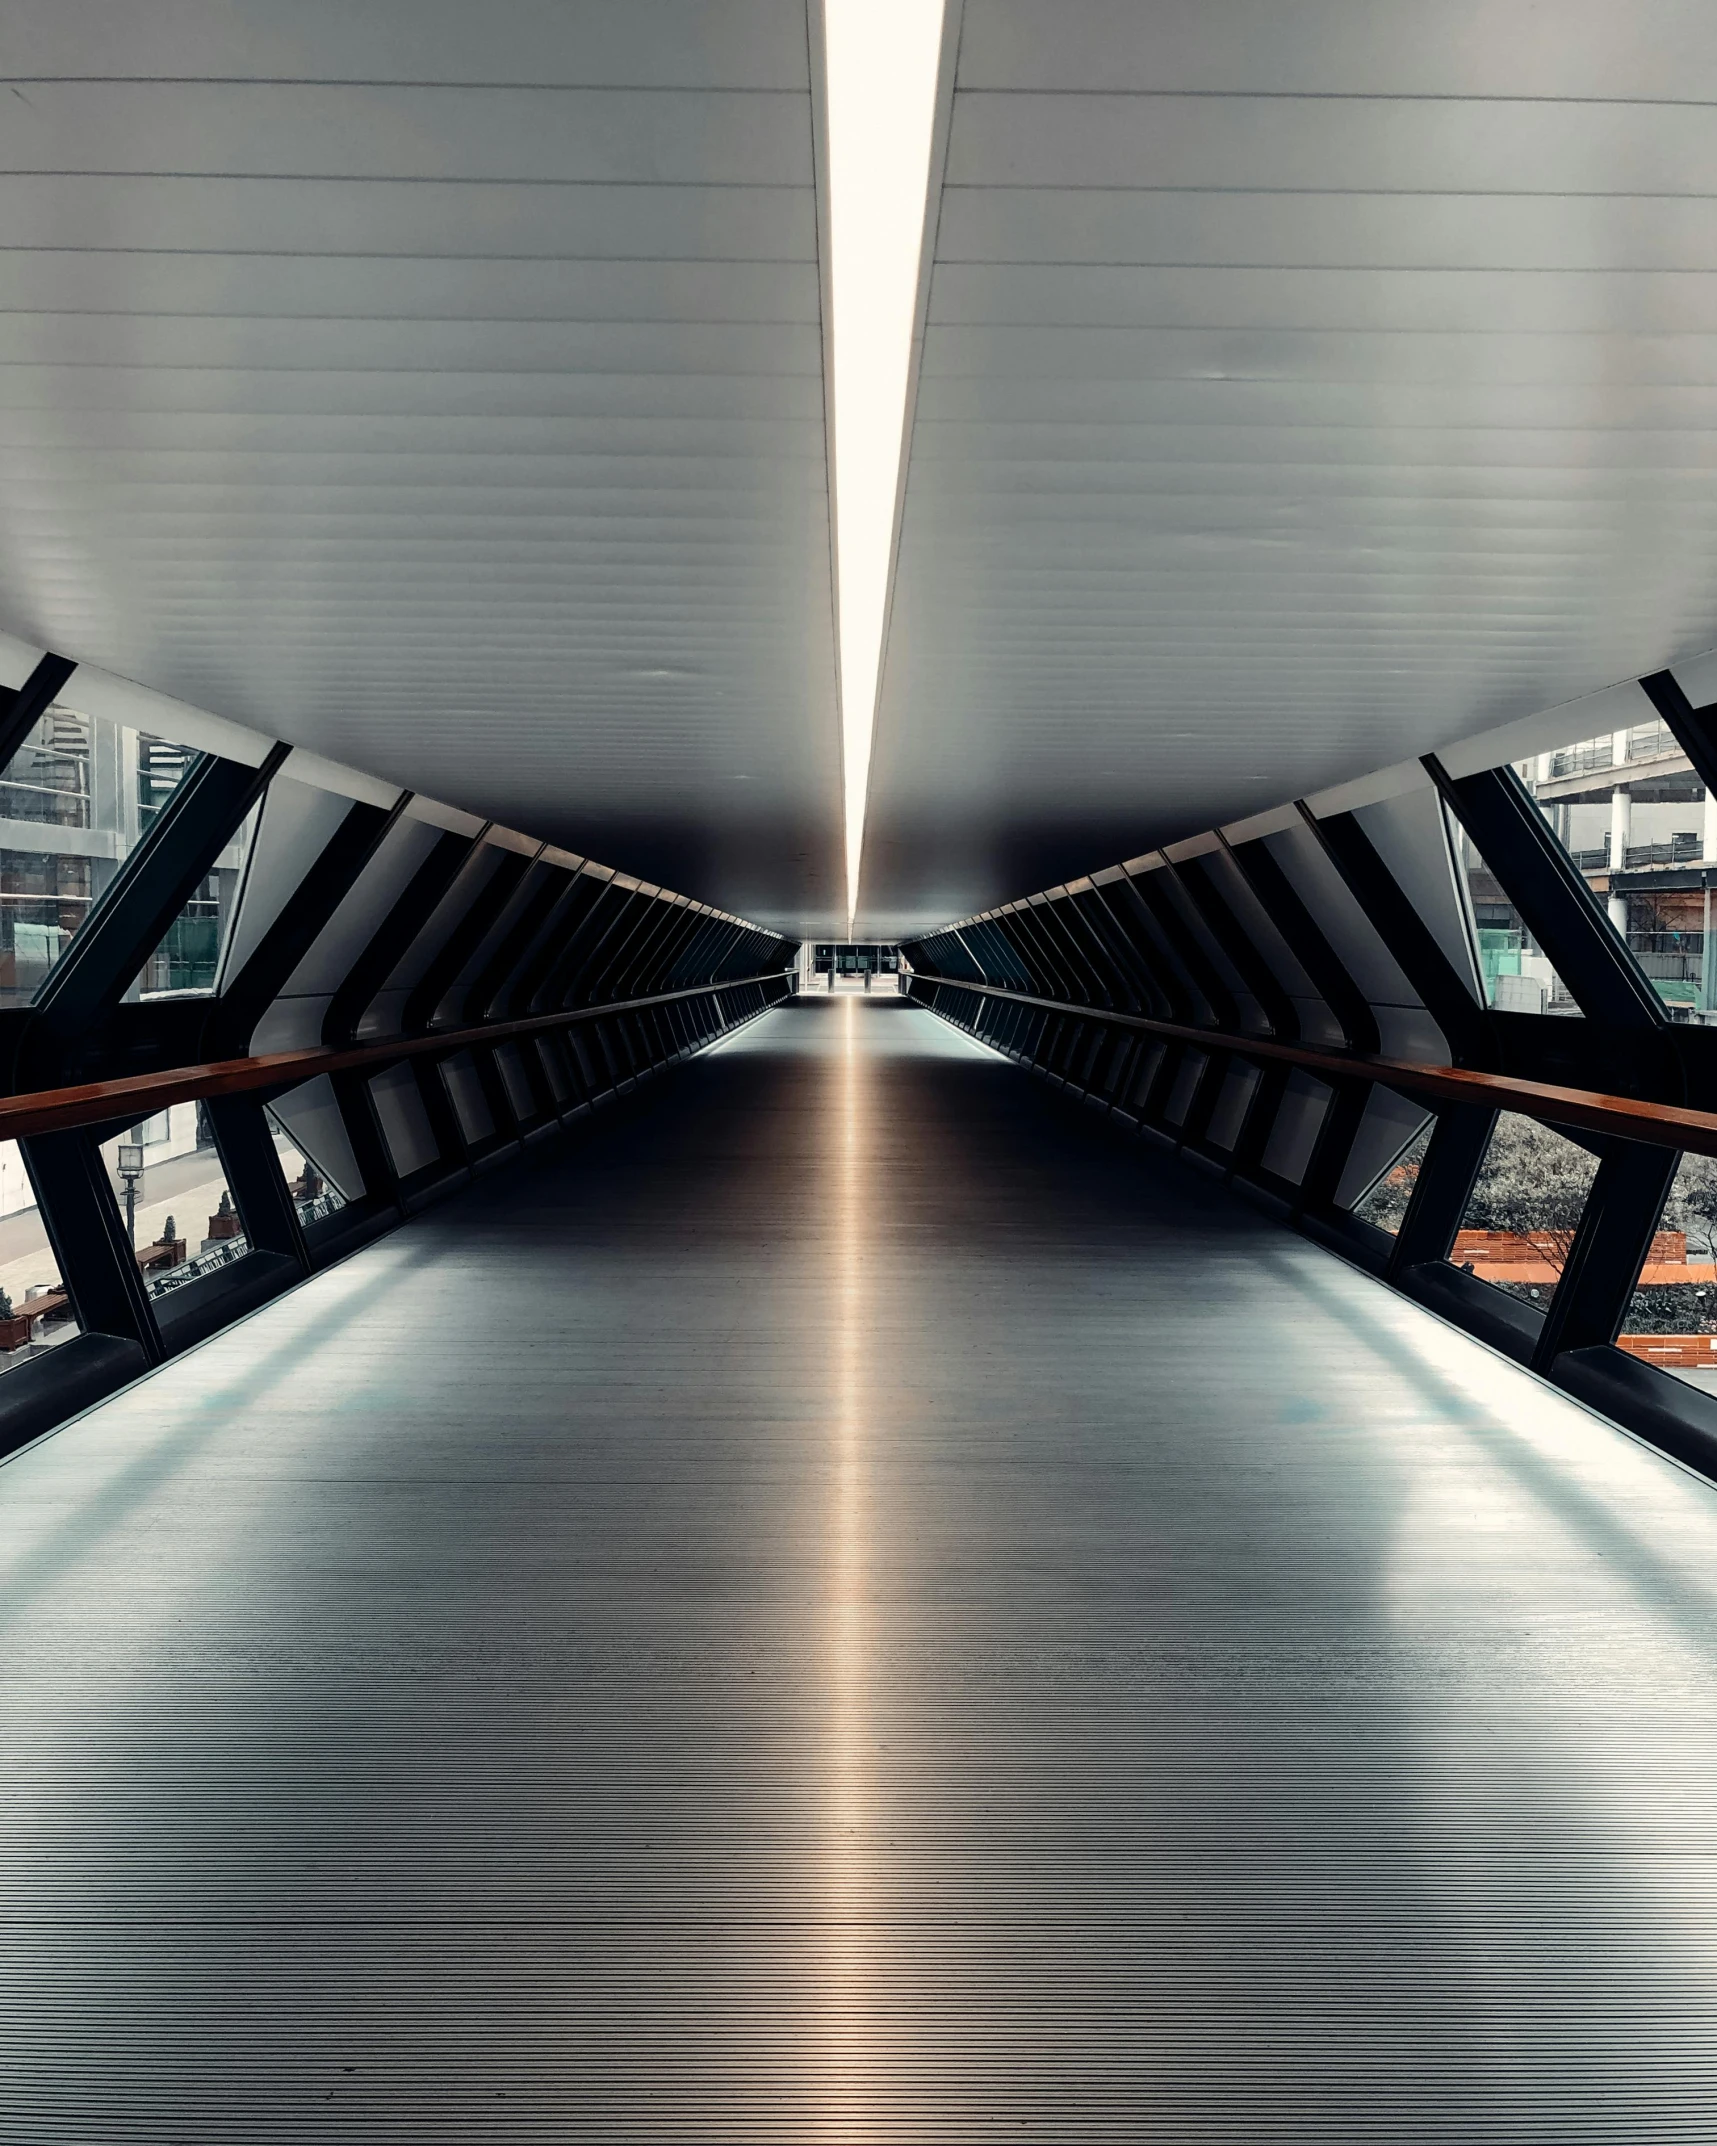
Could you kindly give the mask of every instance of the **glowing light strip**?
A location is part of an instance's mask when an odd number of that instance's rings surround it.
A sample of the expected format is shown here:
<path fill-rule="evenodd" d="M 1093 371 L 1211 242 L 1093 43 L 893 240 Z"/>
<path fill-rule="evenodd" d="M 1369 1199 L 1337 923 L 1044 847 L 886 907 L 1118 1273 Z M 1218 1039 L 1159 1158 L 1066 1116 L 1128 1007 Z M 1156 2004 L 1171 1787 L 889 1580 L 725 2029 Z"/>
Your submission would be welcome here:
<path fill-rule="evenodd" d="M 944 0 L 825 0 L 835 514 L 849 938 L 855 926 L 872 743 L 876 711 L 935 107 Z"/>

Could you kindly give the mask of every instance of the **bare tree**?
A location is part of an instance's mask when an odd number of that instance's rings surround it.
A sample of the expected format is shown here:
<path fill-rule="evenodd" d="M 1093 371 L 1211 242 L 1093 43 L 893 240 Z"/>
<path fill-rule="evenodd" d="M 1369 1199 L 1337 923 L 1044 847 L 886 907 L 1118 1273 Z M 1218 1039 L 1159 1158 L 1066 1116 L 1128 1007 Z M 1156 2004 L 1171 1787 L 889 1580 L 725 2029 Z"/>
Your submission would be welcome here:
<path fill-rule="evenodd" d="M 1511 1113 L 1502 1113 L 1463 1219 L 1463 1228 L 1500 1232 L 1532 1247 L 1559 1275 L 1564 1267 L 1596 1173 L 1597 1159 L 1582 1147 L 1533 1120 Z"/>
<path fill-rule="evenodd" d="M 1663 1227 L 1685 1232 L 1689 1255 L 1706 1260 L 1717 1258 L 1717 1158 L 1687 1153 L 1679 1165 L 1664 1212 Z"/>
<path fill-rule="evenodd" d="M 1362 1219 L 1392 1234 L 1398 1234 L 1414 1189 L 1428 1144 L 1433 1121 L 1427 1121 L 1354 1209 Z"/>

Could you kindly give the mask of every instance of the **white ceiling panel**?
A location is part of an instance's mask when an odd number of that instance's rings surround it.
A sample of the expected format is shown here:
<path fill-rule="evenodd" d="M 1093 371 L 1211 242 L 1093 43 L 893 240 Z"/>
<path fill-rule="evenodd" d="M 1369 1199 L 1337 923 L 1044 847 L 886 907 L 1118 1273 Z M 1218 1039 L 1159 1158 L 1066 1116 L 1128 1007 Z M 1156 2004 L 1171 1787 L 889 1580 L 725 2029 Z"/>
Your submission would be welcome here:
<path fill-rule="evenodd" d="M 351 369 L 490 374 L 530 371 L 765 375 L 786 371 L 821 379 L 821 331 L 817 325 L 633 321 L 498 321 L 491 319 L 327 319 L 0 312 L 0 364 L 83 365 L 272 371 L 287 367 L 334 375 Z"/>
<path fill-rule="evenodd" d="M 1608 102 L 1607 85 L 1594 81 L 1586 99 L 1533 101 L 1496 97 L 1112 94 L 1095 83 L 1083 94 L 961 94 L 956 102 L 946 173 L 949 186 L 1360 191 L 1369 193 L 1470 191 L 1560 195 L 1709 194 L 1717 177 L 1717 138 L 1699 102 Z M 1140 10 L 1139 35 L 1148 40 L 1151 13 Z"/>
<path fill-rule="evenodd" d="M 1593 198 L 1572 209 L 1564 197 L 1483 192 L 1390 194 L 1217 192 L 1100 188 L 948 188 L 940 216 L 938 297 L 945 309 L 953 263 L 1007 262 L 1102 265 L 1153 270 L 1185 266 L 1467 271 L 1618 271 L 1708 269 L 1717 264 L 1717 237 L 1706 196 L 1649 194 Z"/>
<path fill-rule="evenodd" d="M 1628 334 L 1712 334 L 1717 316 L 1708 278 L 1699 274 L 1518 272 L 1164 267 L 1156 270 L 956 264 L 948 270 L 948 291 L 937 290 L 924 354 L 927 372 L 1028 368 L 1055 374 L 1065 364 L 1115 368 L 1114 377 L 1126 377 L 1134 361 L 1131 343 L 1137 331 L 1167 327 L 1259 331 L 1341 329 L 1350 332 Z"/>
<path fill-rule="evenodd" d="M 322 177 L 267 178 L 145 173 L 117 187 L 109 174 L 11 173 L 0 188 L 0 244 L 16 252 L 137 253 L 150 261 L 248 256 L 265 262 L 303 255 L 315 260 L 563 262 L 597 275 L 622 273 L 627 263 L 816 261 L 814 205 L 798 186 L 562 183 L 364 180 L 359 217 L 350 180 Z"/>
<path fill-rule="evenodd" d="M 867 930 L 887 933 L 970 912 L 1673 661 L 1717 641 L 1717 250 L 1716 13 L 1704 6 L 1449 0 L 1418 10 L 1363 1 L 966 0 L 908 469 L 862 906 Z"/>
<path fill-rule="evenodd" d="M 6 292 L 15 307 L 39 314 L 74 313 L 120 305 L 128 318 L 198 316 L 219 305 L 250 320 L 373 318 L 438 320 L 479 305 L 484 316 L 510 321 L 685 319 L 708 291 L 707 319 L 756 323 L 759 316 L 816 325 L 817 274 L 813 264 L 698 260 L 687 232 L 680 259 L 609 261 L 440 260 L 350 257 L 337 259 L 180 255 L 164 260 L 132 253 L 32 253 L 12 263 Z"/>
<path fill-rule="evenodd" d="M 462 373 L 440 370 L 326 373 L 293 369 L 143 368 L 14 364 L 0 368 L 0 410 L 291 414 L 300 412 L 451 417 L 547 413 L 574 419 L 592 416 L 671 422 L 683 418 L 788 419 L 821 423 L 822 389 L 819 375 L 695 371 L 670 375 L 585 372 Z"/>
<path fill-rule="evenodd" d="M 977 90 L 1100 91 L 1551 99 L 1717 97 L 1717 58 L 1706 0 L 1556 0 L 1554 7 L 1506 0 L 1234 0 L 1150 0 L 1071 0 L 1060 6 L 1037 0 L 968 0 L 963 19 L 959 80 Z"/>
<path fill-rule="evenodd" d="M 1580 383 L 1623 394 L 1640 383 L 1701 387 L 1717 378 L 1717 337 L 1692 333 L 1644 335 L 1622 328 L 1599 335 L 1442 330 L 1430 336 L 1403 331 L 1371 331 L 1361 335 L 1335 330 L 1152 327 L 1120 336 L 1088 330 L 1082 339 L 1092 358 L 1074 374 L 1027 373 L 1017 381 L 995 370 L 929 376 L 920 385 L 920 407 L 951 379 L 1020 411 L 1097 393 L 1122 398 L 1147 381 L 1299 383 L 1312 392 L 1359 382 L 1426 383 L 1482 389 L 1498 384 L 1532 387 Z M 946 331 L 937 339 L 946 357 Z"/>
<path fill-rule="evenodd" d="M 1030 424 L 1034 430 L 1156 424 L 1316 424 L 1349 426 L 1470 425 L 1526 430 L 1572 428 L 1584 431 L 1627 427 L 1700 428 L 1717 421 L 1717 379 L 1692 385 L 1637 380 L 1621 391 L 1590 380 L 1528 384 L 1492 377 L 1464 387 L 1420 380 L 1337 379 L 1298 381 L 1258 377 L 1167 377 L 1155 372 L 1129 381 L 1051 383 L 946 375 L 922 382 L 918 405 L 919 420 L 938 426 Z M 949 436 L 939 429 L 925 433 L 927 453 Z"/>
<path fill-rule="evenodd" d="M 5 62 L 13 79 L 104 79 L 510 85 L 805 90 L 805 15 L 800 0 L 483 0 L 297 0 L 150 0 L 146 8 L 104 0 L 9 0 L 5 21 Z"/>
<path fill-rule="evenodd" d="M 263 8 L 217 0 L 17 0 L 0 31 L 8 94 L 0 166 L 0 625 L 312 750 L 768 922 L 825 928 L 840 898 L 839 791 L 809 38 L 803 1 L 519 0 L 272 0 Z"/>
<path fill-rule="evenodd" d="M 269 179 L 296 176 L 353 180 L 805 187 L 814 182 L 805 93 L 387 84 L 172 82 L 133 80 L 16 83 L 0 138 L 0 172 L 206 175 Z"/>

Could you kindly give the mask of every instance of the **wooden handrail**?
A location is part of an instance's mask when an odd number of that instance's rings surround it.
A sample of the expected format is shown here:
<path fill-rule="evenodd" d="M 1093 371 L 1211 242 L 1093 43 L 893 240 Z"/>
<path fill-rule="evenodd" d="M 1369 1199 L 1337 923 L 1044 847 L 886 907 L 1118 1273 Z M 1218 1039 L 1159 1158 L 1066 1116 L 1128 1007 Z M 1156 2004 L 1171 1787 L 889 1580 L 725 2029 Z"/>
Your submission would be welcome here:
<path fill-rule="evenodd" d="M 1290 1065 L 1330 1079 L 1357 1079 L 1419 1095 L 1488 1109 L 1509 1108 L 1554 1123 L 1705 1155 L 1717 1155 L 1717 1114 L 1471 1069 L 1363 1056 L 1163 1021 L 1104 1008 L 1050 1000 L 996 986 L 916 973 L 914 981 L 939 988 L 969 992 L 1145 1033 L 1213 1053 L 1219 1051 L 1256 1061 Z"/>
<path fill-rule="evenodd" d="M 119 1120 L 139 1120 L 178 1102 L 267 1090 L 283 1091 L 320 1075 L 368 1067 L 378 1068 L 421 1055 L 451 1056 L 463 1049 L 537 1035 L 592 1020 L 785 980 L 788 972 L 778 970 L 758 976 L 457 1030 L 438 1031 L 338 1049 L 324 1046 L 204 1063 L 0 1098 L 0 1139 L 19 1139 Z"/>

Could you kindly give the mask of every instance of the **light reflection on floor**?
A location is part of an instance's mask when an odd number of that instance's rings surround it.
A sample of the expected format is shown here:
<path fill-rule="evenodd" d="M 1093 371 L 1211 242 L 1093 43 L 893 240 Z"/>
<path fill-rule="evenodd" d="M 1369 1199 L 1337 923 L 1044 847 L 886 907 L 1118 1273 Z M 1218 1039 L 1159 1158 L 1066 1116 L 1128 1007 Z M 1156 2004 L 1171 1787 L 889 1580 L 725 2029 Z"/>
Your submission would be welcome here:
<path fill-rule="evenodd" d="M 829 1432 L 832 1448 L 825 1611 L 829 1715 L 824 1903 L 827 1936 L 825 2128 L 831 2136 L 849 2136 L 865 2119 L 865 2083 L 872 2069 L 867 2032 L 874 1974 L 866 1908 L 874 1885 L 869 1856 L 874 1800 L 867 1602 L 869 1584 L 868 1383 L 871 1320 L 867 1276 L 870 1227 L 869 1061 L 858 1040 L 858 1004 L 850 997 L 839 1011 L 840 1045 L 835 1067 L 838 1104 L 831 1116 L 832 1381 Z"/>

